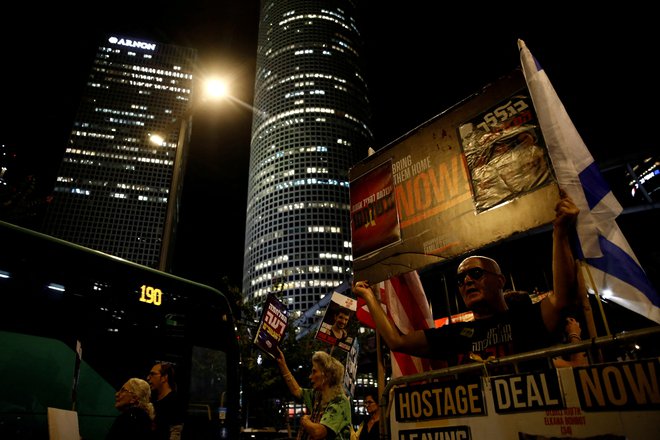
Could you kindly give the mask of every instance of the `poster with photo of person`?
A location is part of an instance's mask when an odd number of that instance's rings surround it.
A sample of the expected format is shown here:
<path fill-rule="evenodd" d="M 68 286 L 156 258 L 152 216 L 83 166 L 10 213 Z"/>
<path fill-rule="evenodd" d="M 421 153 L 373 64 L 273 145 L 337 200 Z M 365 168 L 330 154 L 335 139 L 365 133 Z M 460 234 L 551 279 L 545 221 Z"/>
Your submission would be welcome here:
<path fill-rule="evenodd" d="M 329 303 L 316 335 L 316 338 L 330 344 L 338 347 L 347 352 L 350 350 L 356 335 L 352 332 L 349 324 L 355 313 L 357 306 L 356 300 L 337 292 L 333 292 L 330 303 Z"/>

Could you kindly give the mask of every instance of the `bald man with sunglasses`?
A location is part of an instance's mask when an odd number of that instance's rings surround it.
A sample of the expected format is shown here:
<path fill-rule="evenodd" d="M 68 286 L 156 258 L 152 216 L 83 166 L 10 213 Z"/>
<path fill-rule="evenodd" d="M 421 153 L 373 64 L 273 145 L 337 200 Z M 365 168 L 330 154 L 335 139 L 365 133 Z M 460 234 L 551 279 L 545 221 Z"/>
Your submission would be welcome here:
<path fill-rule="evenodd" d="M 359 281 L 354 284 L 352 292 L 364 299 L 383 339 L 391 350 L 421 357 L 446 360 L 450 366 L 476 361 L 480 361 L 533 350 L 552 345 L 552 335 L 560 323 L 562 310 L 576 301 L 576 268 L 569 241 L 569 235 L 574 228 L 579 210 L 567 194 L 560 190 L 560 199 L 555 208 L 556 215 L 553 224 L 553 291 L 538 304 L 522 301 L 509 304 L 505 299 L 503 289 L 506 281 L 496 260 L 482 256 L 471 256 L 463 260 L 457 268 L 457 281 L 459 292 L 466 305 L 474 314 L 474 321 L 448 325 L 437 329 L 419 330 L 403 335 L 387 317 L 367 281 Z"/>

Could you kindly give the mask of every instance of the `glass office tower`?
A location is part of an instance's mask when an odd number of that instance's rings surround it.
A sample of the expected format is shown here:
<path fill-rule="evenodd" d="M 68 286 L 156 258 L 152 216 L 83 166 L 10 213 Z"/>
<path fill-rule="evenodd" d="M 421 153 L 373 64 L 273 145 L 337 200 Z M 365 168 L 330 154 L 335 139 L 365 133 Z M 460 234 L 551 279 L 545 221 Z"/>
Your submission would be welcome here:
<path fill-rule="evenodd" d="M 169 228 L 175 226 L 181 175 L 185 158 L 183 153 L 187 138 L 196 50 L 119 36 L 107 36 L 98 47 L 54 188 L 54 198 L 46 214 L 44 230 L 48 234 L 145 265 L 165 269 L 168 259 L 161 252 L 174 235 Z M 157 145 L 150 139 L 151 134 L 159 134 L 165 139 Z"/>
<path fill-rule="evenodd" d="M 243 287 L 246 296 L 260 304 L 269 292 L 276 290 L 295 318 L 352 275 L 352 263 L 348 172 L 355 161 L 366 156 L 373 139 L 369 126 L 370 115 L 366 84 L 361 63 L 362 41 L 356 20 L 357 6 L 352 0 L 263 0 L 258 40 L 254 106 L 248 191 Z"/>

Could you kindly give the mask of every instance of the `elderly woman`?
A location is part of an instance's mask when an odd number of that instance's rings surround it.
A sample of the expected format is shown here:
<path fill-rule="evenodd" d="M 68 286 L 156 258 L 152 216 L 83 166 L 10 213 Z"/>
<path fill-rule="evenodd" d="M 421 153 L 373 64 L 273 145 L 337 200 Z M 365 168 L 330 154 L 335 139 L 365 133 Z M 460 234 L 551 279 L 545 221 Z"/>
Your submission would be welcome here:
<path fill-rule="evenodd" d="M 151 391 L 149 384 L 144 380 L 137 378 L 130 378 L 115 394 L 115 406 L 121 413 L 114 421 L 106 437 L 106 440 L 143 440 L 152 438 L 152 425 L 154 417 L 154 408 L 150 401 Z"/>
<path fill-rule="evenodd" d="M 311 382 L 312 388 L 301 388 L 287 366 L 283 353 L 278 348 L 279 354 L 277 362 L 287 385 L 294 397 L 303 401 L 307 409 L 307 413 L 301 419 L 301 427 L 298 434 L 298 440 L 320 440 L 325 439 L 348 440 L 350 436 L 351 410 L 350 403 L 343 390 L 342 385 L 344 367 L 339 361 L 327 353 L 320 351 L 315 352 L 312 357 L 312 370 L 309 378 Z"/>

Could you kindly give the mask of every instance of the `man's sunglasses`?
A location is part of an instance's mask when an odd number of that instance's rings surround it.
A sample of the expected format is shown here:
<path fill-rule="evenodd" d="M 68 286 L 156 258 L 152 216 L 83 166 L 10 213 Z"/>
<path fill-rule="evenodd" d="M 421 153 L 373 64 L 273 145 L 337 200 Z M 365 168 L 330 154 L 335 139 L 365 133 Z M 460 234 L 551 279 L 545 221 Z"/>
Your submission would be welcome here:
<path fill-rule="evenodd" d="M 457 283 L 459 287 L 463 286 L 465 282 L 465 277 L 469 275 L 472 280 L 478 280 L 482 278 L 485 273 L 489 273 L 497 275 L 495 272 L 489 271 L 478 267 L 474 267 L 461 272 L 456 274 L 457 279 Z"/>

